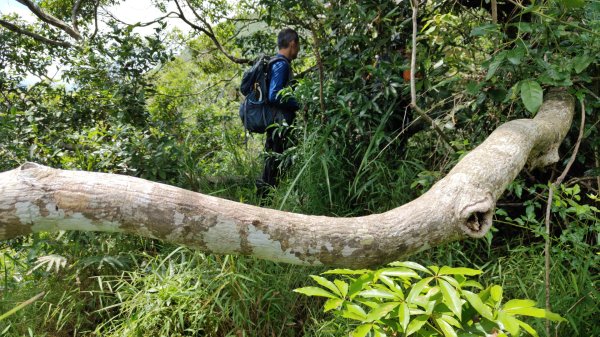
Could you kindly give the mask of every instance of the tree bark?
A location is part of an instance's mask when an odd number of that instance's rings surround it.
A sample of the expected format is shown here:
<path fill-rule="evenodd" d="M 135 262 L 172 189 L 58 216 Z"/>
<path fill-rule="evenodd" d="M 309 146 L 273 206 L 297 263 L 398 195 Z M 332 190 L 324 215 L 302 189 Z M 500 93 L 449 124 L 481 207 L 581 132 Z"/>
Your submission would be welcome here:
<path fill-rule="evenodd" d="M 300 264 L 318 264 L 349 267 L 366 267 L 388 262 L 419 251 L 454 240 L 483 237 L 490 228 L 496 201 L 507 186 L 527 163 L 534 168 L 558 161 L 558 148 L 570 127 L 574 111 L 574 99 L 563 91 L 554 91 L 549 94 L 535 118 L 510 121 L 498 128 L 480 145 L 464 157 L 446 176 L 420 197 L 409 203 L 384 213 L 352 218 L 337 218 L 297 214 L 247 205 L 128 176 L 88 172 L 59 170 L 31 163 L 0 174 L 0 239 L 8 239 L 41 231 L 74 230 L 130 233 L 184 245 L 207 252 L 243 254 L 269 260 Z"/>

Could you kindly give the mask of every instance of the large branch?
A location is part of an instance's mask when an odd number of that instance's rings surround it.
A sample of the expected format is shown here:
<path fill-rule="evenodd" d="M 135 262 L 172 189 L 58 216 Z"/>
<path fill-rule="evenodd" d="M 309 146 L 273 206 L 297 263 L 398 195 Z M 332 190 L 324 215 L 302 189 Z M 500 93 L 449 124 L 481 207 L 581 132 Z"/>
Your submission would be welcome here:
<path fill-rule="evenodd" d="M 574 100 L 569 94 L 556 91 L 549 95 L 535 118 L 510 121 L 498 128 L 480 145 L 461 160 L 447 175 L 418 199 L 385 213 L 353 218 L 337 218 L 296 214 L 242 204 L 128 176 L 54 169 L 30 163 L 0 174 L 0 240 L 41 231 L 76 230 L 130 233 L 163 240 L 214 253 L 238 253 L 276 261 L 301 264 L 321 264 L 354 267 L 370 266 L 390 261 L 452 240 L 483 237 L 491 225 L 496 201 L 507 186 L 528 162 L 532 166 L 542 166 L 558 161 L 558 147 L 569 129 L 574 111 Z"/>
<path fill-rule="evenodd" d="M 46 44 L 55 46 L 60 47 L 70 48 L 72 46 L 69 42 L 63 41 L 59 41 L 50 39 L 38 34 L 25 29 L 20 27 L 5 20 L 0 19 L 0 25 L 16 33 L 28 36 L 39 42 Z"/>
<path fill-rule="evenodd" d="M 81 34 L 77 30 L 76 28 L 71 27 L 63 21 L 42 10 L 37 4 L 30 0 L 16 0 L 20 3 L 24 5 L 36 16 L 41 20 L 55 27 L 60 29 L 65 32 L 73 38 L 77 40 L 81 40 L 82 38 Z M 74 7 L 73 14 L 77 14 L 77 11 Z M 77 20 L 74 17 L 73 20 Z M 78 4 L 75 5 L 78 7 Z"/>

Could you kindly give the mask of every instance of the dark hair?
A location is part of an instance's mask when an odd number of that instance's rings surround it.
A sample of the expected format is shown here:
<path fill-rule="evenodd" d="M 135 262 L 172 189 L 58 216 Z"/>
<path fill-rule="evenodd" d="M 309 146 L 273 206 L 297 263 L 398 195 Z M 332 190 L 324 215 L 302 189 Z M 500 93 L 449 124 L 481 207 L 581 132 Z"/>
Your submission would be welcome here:
<path fill-rule="evenodd" d="M 299 37 L 298 33 L 294 30 L 290 28 L 284 28 L 279 32 L 277 41 L 279 49 L 283 49 L 289 47 L 289 43 L 293 41 L 294 41 L 299 44 Z"/>

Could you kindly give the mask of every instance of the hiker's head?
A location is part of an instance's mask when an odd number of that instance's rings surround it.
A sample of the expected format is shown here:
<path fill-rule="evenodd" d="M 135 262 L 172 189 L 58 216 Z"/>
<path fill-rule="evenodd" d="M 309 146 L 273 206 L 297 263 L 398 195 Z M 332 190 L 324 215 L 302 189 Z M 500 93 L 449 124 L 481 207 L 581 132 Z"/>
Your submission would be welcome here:
<path fill-rule="evenodd" d="M 299 41 L 299 37 L 298 33 L 294 30 L 290 28 L 285 28 L 279 32 L 278 37 L 278 43 L 279 53 L 287 57 L 288 59 L 293 60 L 297 58 L 298 53 L 300 49 Z"/>

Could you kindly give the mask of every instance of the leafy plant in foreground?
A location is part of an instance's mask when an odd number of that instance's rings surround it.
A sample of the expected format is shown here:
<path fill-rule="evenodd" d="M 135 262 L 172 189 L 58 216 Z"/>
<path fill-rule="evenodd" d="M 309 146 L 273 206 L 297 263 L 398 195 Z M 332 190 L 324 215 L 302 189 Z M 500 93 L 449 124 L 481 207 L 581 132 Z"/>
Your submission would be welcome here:
<path fill-rule="evenodd" d="M 361 270 L 339 269 L 331 270 L 324 273 L 330 275 L 339 275 L 333 282 L 321 276 L 311 276 L 321 287 L 310 286 L 293 290 L 308 296 L 316 296 L 328 298 L 324 305 L 324 312 L 332 311 L 337 315 L 354 321 L 358 324 L 350 336 L 354 337 L 375 336 L 467 336 L 519 336 L 523 330 L 533 336 L 538 336 L 537 332 L 527 323 L 517 318 L 517 316 L 528 316 L 549 319 L 555 321 L 564 321 L 563 317 L 549 311 L 535 307 L 535 302 L 531 300 L 515 299 L 503 303 L 503 288 L 497 284 L 485 288 L 478 282 L 467 277 L 483 273 L 477 269 L 430 266 L 426 267 L 414 262 L 393 262 L 387 267 L 376 270 Z"/>

